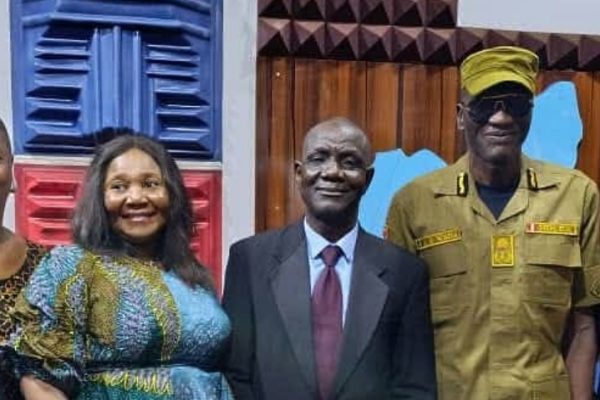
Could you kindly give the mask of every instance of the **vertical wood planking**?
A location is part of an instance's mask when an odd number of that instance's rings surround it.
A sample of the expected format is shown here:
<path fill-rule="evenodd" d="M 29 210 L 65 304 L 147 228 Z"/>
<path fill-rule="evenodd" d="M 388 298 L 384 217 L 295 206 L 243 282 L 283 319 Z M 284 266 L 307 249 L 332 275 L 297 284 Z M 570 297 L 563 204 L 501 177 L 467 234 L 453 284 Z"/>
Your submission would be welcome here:
<path fill-rule="evenodd" d="M 457 131 L 457 124 L 456 120 L 457 112 L 457 104 L 459 97 L 459 76 L 457 67 L 447 67 L 442 69 L 441 111 L 440 140 L 440 150 L 439 155 L 449 164 L 456 160 L 464 151 L 462 138 L 462 134 Z"/>
<path fill-rule="evenodd" d="M 576 81 L 581 115 L 583 120 L 583 138 L 579 150 L 577 168 L 581 170 L 598 183 L 600 180 L 600 80 L 600 73 L 578 73 L 578 79 Z"/>
<path fill-rule="evenodd" d="M 323 61 L 316 77 L 318 81 L 317 87 L 318 91 L 315 95 L 318 100 L 316 104 L 306 104 L 307 107 L 318 106 L 317 114 L 319 119 L 312 121 L 311 126 L 316 123 L 328 118 L 336 116 L 345 116 L 350 118 L 359 124 L 364 126 L 366 109 L 365 99 L 366 95 L 366 63 L 353 61 Z M 305 106 L 301 104 L 298 106 Z"/>
<path fill-rule="evenodd" d="M 268 170 L 270 165 L 269 144 L 271 132 L 271 127 L 270 118 L 272 110 L 271 80 L 273 59 L 267 58 L 259 57 L 257 61 L 257 67 L 256 84 L 257 88 L 256 107 L 256 145 L 255 154 L 256 174 L 255 179 L 256 185 L 255 198 L 255 227 L 257 231 L 261 231 L 267 228 L 267 204 L 269 204 L 267 190 L 264 189 L 268 187 Z"/>
<path fill-rule="evenodd" d="M 345 61 L 332 61 L 259 57 L 257 81 L 257 230 L 280 227 L 302 216 L 303 207 L 294 182 L 293 161 L 301 157 L 303 139 L 308 129 L 319 121 L 334 116 L 347 116 L 364 127 L 376 151 L 383 151 L 401 147 L 408 155 L 425 147 L 437 153 L 448 163 L 455 161 L 465 150 L 462 134 L 456 131 L 456 105 L 459 94 L 459 79 L 457 67 L 450 67 Z M 596 181 L 600 181 L 600 103 L 600 73 L 545 71 L 538 79 L 540 89 L 558 80 L 572 80 L 577 86 L 579 107 L 584 127 L 584 136 L 579 151 L 578 167 Z"/>
<path fill-rule="evenodd" d="M 293 87 L 293 59 L 287 58 L 279 58 L 273 60 L 270 77 L 270 90 L 266 95 L 272 98 L 272 110 L 269 119 L 269 132 L 267 170 L 266 174 L 267 178 L 265 187 L 257 187 L 257 191 L 266 189 L 266 224 L 267 228 L 285 225 L 289 220 L 287 205 L 289 201 L 288 190 L 292 167 L 290 161 L 293 157 L 293 127 L 292 123 Z"/>
<path fill-rule="evenodd" d="M 426 73 L 426 67 L 421 65 L 411 65 L 403 67 L 402 80 L 402 102 L 400 105 L 401 120 L 399 125 L 401 141 L 398 146 L 403 149 L 405 153 L 410 154 L 414 152 L 417 148 L 418 144 L 417 138 L 425 132 L 426 117 L 426 111 L 424 107 L 427 100 L 425 91 L 423 85 L 427 78 Z"/>
<path fill-rule="evenodd" d="M 401 116 L 401 147 L 406 154 L 411 154 L 423 148 L 428 148 L 439 153 L 440 149 L 440 142 L 442 110 L 442 100 L 440 95 L 443 84 L 443 72 L 441 68 L 422 65 L 406 65 L 403 69 Z"/>
<path fill-rule="evenodd" d="M 396 148 L 398 145 L 396 138 L 396 131 L 399 119 L 399 97 L 401 73 L 399 66 L 394 64 L 386 63 L 367 63 L 367 70 L 366 103 L 366 112 L 364 128 L 371 141 L 373 151 L 383 151 Z"/>
<path fill-rule="evenodd" d="M 293 156 L 289 161 L 290 164 L 301 157 L 302 151 L 302 142 L 307 130 L 320 119 L 319 111 L 320 95 L 319 83 L 321 79 L 322 71 L 328 68 L 334 62 L 320 63 L 316 63 L 312 60 L 297 59 L 295 64 L 294 77 L 293 110 L 293 132 L 289 132 L 293 140 Z M 302 215 L 303 211 L 303 206 L 300 198 L 298 194 L 298 189 L 295 184 L 295 179 L 292 179 L 287 189 L 290 195 L 290 201 L 287 205 L 289 209 L 290 221 L 296 219 Z M 324 96 L 329 96 L 325 92 Z"/>
<path fill-rule="evenodd" d="M 298 156 L 301 154 L 302 141 L 307 130 L 321 119 L 320 103 L 332 96 L 330 94 L 330 89 L 320 87 L 320 83 L 324 70 L 326 71 L 333 62 L 329 61 L 321 63 L 316 63 L 312 60 L 297 59 L 294 72 L 294 93 L 293 125 L 294 129 L 293 133 L 295 146 L 295 155 Z"/>

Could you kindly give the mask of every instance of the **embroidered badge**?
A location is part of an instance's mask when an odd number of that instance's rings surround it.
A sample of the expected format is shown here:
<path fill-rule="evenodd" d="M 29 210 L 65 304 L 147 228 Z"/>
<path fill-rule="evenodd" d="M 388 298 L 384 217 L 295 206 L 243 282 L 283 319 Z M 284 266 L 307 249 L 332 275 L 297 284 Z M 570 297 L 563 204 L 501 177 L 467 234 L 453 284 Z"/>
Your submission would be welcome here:
<path fill-rule="evenodd" d="M 571 236 L 579 236 L 579 224 L 571 223 L 560 223 L 538 222 L 531 222 L 526 224 L 526 233 L 539 234 L 560 235 Z"/>
<path fill-rule="evenodd" d="M 415 245 L 417 250 L 422 250 L 439 245 L 452 242 L 459 241 L 462 239 L 462 231 L 456 228 L 434 233 L 420 238 L 415 239 Z"/>
<path fill-rule="evenodd" d="M 492 267 L 513 267 L 515 263 L 514 235 L 493 235 L 491 239 L 491 253 Z"/>

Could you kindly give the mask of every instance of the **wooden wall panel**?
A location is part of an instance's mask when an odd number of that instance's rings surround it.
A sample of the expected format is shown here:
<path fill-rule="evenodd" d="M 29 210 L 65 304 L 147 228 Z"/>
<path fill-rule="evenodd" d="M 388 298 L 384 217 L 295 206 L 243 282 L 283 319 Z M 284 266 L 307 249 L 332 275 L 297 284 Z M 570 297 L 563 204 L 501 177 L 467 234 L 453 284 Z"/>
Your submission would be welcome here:
<path fill-rule="evenodd" d="M 402 122 L 398 133 L 401 137 L 400 146 L 404 151 L 410 154 L 422 148 L 428 148 L 436 151 L 447 163 L 456 159 L 457 155 L 462 153 L 461 139 L 456 132 L 456 103 L 459 91 L 458 72 L 456 67 L 446 67 L 419 65 L 412 66 L 396 66 L 403 70 L 403 89 L 402 102 L 396 105 L 396 109 L 399 114 Z"/>
<path fill-rule="evenodd" d="M 257 204 L 261 204 L 261 212 L 257 214 L 257 226 L 282 226 L 290 219 L 288 204 L 290 200 L 290 178 L 293 174 L 294 140 L 292 119 L 293 109 L 292 92 L 294 59 L 286 58 L 280 58 L 271 60 L 259 60 L 258 67 L 257 84 L 262 90 L 257 95 L 257 107 L 270 107 L 266 110 L 258 110 L 257 155 L 257 160 L 266 160 L 257 163 Z"/>
<path fill-rule="evenodd" d="M 320 61 L 316 63 L 312 60 L 296 60 L 295 69 L 294 94 L 294 130 L 300 134 L 296 150 L 301 150 L 302 135 L 312 126 L 318 122 L 334 116 L 343 115 L 352 119 L 363 127 L 366 120 L 366 62 L 336 61 Z"/>
<path fill-rule="evenodd" d="M 457 159 L 464 151 L 464 141 L 461 134 L 457 133 L 456 126 L 457 108 L 456 103 L 459 96 L 459 77 L 458 68 L 454 67 L 446 67 L 442 69 L 442 89 L 441 93 L 442 109 L 440 131 L 440 148 L 439 155 L 448 163 Z"/>
<path fill-rule="evenodd" d="M 427 144 L 436 148 L 439 146 L 439 132 L 433 129 L 435 124 L 439 122 L 439 108 L 437 99 L 430 98 L 431 94 L 436 91 L 436 87 L 441 87 L 441 76 L 426 65 L 412 65 L 404 68 L 403 72 L 402 103 L 403 107 L 399 108 L 398 111 L 401 117 L 400 132 L 401 139 L 400 146 L 406 153 L 412 153 Z"/>
<path fill-rule="evenodd" d="M 383 151 L 401 147 L 408 155 L 426 147 L 438 154 L 448 163 L 455 161 L 465 150 L 464 139 L 456 130 L 456 105 L 459 94 L 458 67 L 355 61 L 311 60 L 303 59 L 258 57 L 257 96 L 257 231 L 283 226 L 301 216 L 303 209 L 294 181 L 293 161 L 301 157 L 303 137 L 309 128 L 320 121 L 333 116 L 345 116 L 351 118 L 364 128 L 371 140 L 375 151 Z M 541 89 L 558 80 L 571 80 L 576 84 L 580 111 L 584 128 L 584 137 L 579 150 L 578 167 L 596 181 L 600 181 L 600 73 L 563 71 L 546 71 L 540 75 L 538 85 Z"/>
<path fill-rule="evenodd" d="M 398 142 L 396 134 L 399 120 L 398 109 L 398 104 L 400 100 L 400 82 L 402 78 L 402 74 L 400 69 L 396 64 L 384 63 L 367 63 L 366 100 L 366 112 L 364 128 L 369 136 L 374 151 L 379 151 L 386 150 L 397 147 Z"/>
<path fill-rule="evenodd" d="M 255 159 L 257 160 L 255 168 L 256 172 L 256 190 L 255 192 L 256 210 L 262 210 L 256 213 L 255 222 L 255 226 L 268 226 L 267 215 L 265 208 L 268 201 L 267 184 L 268 174 L 268 169 L 271 164 L 269 154 L 269 135 L 271 131 L 270 127 L 272 111 L 272 98 L 270 91 L 270 77 L 272 72 L 270 59 L 260 58 L 257 61 L 257 67 L 256 84 L 258 89 L 256 100 L 256 138 Z"/>
<path fill-rule="evenodd" d="M 577 87 L 579 105 L 580 113 L 582 117 L 584 130 L 583 139 L 580 145 L 577 168 L 581 170 L 597 182 L 600 182 L 600 81 L 600 75 L 597 73 L 587 73 L 579 72 L 574 79 Z"/>

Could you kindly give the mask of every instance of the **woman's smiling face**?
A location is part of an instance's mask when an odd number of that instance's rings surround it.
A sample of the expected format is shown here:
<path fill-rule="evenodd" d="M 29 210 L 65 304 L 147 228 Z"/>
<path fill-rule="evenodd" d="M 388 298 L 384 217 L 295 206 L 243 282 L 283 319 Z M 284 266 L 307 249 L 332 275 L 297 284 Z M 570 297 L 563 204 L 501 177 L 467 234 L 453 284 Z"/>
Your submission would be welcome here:
<path fill-rule="evenodd" d="M 133 148 L 114 158 L 107 167 L 104 185 L 104 205 L 111 221 L 112 229 L 135 247 L 142 249 L 153 249 L 167 222 L 169 203 L 169 193 L 164 181 L 162 173 L 158 165 L 151 156 L 141 150 Z"/>

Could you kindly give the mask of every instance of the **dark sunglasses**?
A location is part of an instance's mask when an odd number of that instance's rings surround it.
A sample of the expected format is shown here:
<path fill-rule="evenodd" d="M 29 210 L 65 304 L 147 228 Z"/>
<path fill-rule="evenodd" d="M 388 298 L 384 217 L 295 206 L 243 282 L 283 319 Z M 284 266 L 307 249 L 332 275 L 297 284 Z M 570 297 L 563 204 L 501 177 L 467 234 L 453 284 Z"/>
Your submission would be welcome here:
<path fill-rule="evenodd" d="M 488 122 L 491 116 L 500 110 L 504 111 L 513 117 L 517 118 L 521 118 L 527 115 L 531 110 L 533 106 L 533 102 L 531 97 L 526 95 L 504 94 L 504 95 L 481 97 L 473 99 L 468 105 L 462 105 L 466 109 L 471 120 L 479 124 L 484 124 Z"/>

